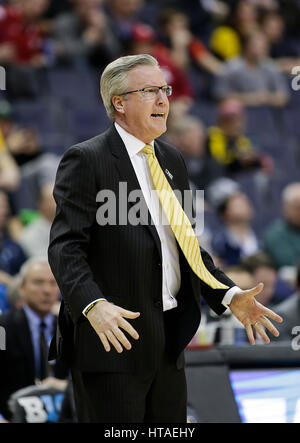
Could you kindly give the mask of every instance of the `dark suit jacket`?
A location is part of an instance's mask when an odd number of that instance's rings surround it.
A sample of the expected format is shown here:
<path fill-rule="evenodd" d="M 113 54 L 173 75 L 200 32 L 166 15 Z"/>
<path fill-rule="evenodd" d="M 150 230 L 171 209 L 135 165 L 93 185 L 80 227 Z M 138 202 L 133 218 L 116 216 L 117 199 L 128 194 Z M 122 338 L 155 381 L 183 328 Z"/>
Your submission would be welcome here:
<path fill-rule="evenodd" d="M 176 361 L 197 330 L 200 319 L 200 294 L 204 296 L 209 305 L 220 315 L 225 309 L 221 304 L 225 291 L 212 289 L 198 279 L 190 268 L 180 251 L 180 260 L 182 283 L 177 297 L 178 307 L 167 314 L 163 314 L 162 299 L 162 258 L 160 241 L 154 225 L 114 225 L 98 226 L 96 219 L 97 205 L 96 196 L 100 190 L 109 189 L 117 196 L 117 217 L 118 221 L 119 182 L 127 182 L 127 193 L 140 187 L 126 149 L 113 125 L 104 133 L 70 148 L 65 154 L 58 169 L 54 193 L 57 206 L 57 213 L 51 229 L 49 252 L 49 261 L 64 300 L 60 311 L 56 341 L 52 343 L 51 356 L 59 355 L 69 361 L 71 365 L 83 371 L 123 372 L 142 371 L 155 368 L 165 350 Z M 141 313 L 140 318 L 129 320 L 140 335 L 138 342 L 131 338 L 132 349 L 119 354 L 113 349 L 107 354 L 98 336 L 81 312 L 91 301 L 102 297 L 126 309 Z M 187 173 L 182 157 L 176 149 L 162 141 L 155 141 L 156 154 L 163 170 L 168 169 L 174 179 L 166 175 L 172 187 L 181 191 L 189 189 Z M 202 251 L 204 261 L 214 276 L 231 287 L 235 284 L 215 267 L 208 253 Z M 183 363 L 180 358 L 178 365 Z"/>
<path fill-rule="evenodd" d="M 4 326 L 6 333 L 6 350 L 0 351 L 0 413 L 10 419 L 10 413 L 6 403 L 11 394 L 22 388 L 29 386 L 34 385 L 35 381 L 35 362 L 33 346 L 29 326 L 26 315 L 23 309 L 18 310 L 11 310 L 0 316 L 0 326 Z M 67 374 L 66 369 L 60 363 L 54 367 L 55 376 L 59 378 L 64 378 Z M 56 327 L 56 318 L 53 327 L 53 332 Z"/>

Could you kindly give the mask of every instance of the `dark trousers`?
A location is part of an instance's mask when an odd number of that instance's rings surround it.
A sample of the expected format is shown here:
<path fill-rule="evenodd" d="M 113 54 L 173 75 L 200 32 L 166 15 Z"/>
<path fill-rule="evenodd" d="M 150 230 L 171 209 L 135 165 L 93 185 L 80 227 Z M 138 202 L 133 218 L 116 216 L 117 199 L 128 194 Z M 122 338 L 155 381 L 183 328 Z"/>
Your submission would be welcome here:
<path fill-rule="evenodd" d="M 159 368 L 152 372 L 141 374 L 119 373 L 93 373 L 83 372 L 73 369 L 72 374 L 78 421 L 92 423 L 185 423 L 187 412 L 187 398 L 186 381 L 184 369 L 177 369 L 176 365 L 165 357 Z"/>

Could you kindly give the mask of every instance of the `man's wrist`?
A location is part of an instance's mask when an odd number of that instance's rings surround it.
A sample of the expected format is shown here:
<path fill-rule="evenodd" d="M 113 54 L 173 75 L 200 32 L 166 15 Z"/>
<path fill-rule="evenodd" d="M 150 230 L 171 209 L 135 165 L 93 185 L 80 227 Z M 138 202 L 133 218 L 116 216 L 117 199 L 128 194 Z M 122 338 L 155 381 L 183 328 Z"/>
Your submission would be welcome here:
<path fill-rule="evenodd" d="M 223 307 L 224 305 L 227 309 L 228 308 L 232 300 L 232 299 L 236 293 L 241 291 L 241 290 L 238 286 L 234 286 L 228 290 L 225 295 L 222 301 Z"/>
<path fill-rule="evenodd" d="M 83 311 L 82 310 L 82 314 L 86 317 L 87 317 L 87 314 L 93 309 L 95 305 L 102 301 L 108 301 L 104 298 L 99 299 L 95 300 L 85 307 Z"/>

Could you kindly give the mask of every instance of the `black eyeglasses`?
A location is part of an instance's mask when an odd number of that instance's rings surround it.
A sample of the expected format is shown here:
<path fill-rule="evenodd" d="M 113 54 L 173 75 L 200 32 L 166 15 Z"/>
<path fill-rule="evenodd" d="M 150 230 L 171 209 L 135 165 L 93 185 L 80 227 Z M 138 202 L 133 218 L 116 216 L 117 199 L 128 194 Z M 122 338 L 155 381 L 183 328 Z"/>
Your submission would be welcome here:
<path fill-rule="evenodd" d="M 120 96 L 132 93 L 140 92 L 142 95 L 144 99 L 149 100 L 156 98 L 160 90 L 169 97 L 170 96 L 172 95 L 172 86 L 168 85 L 163 85 L 165 86 L 151 86 L 136 90 L 128 91 L 124 93 L 118 95 L 120 95 Z"/>

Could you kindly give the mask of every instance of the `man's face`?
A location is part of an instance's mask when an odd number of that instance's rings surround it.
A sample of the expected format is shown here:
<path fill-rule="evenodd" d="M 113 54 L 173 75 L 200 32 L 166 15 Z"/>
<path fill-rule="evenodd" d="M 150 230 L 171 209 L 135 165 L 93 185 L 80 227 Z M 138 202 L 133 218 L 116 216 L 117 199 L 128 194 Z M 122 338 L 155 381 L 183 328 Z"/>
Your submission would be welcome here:
<path fill-rule="evenodd" d="M 51 271 L 50 266 L 46 263 L 36 263 L 31 266 L 23 283 L 20 288 L 21 295 L 25 303 L 35 312 L 42 317 L 48 314 L 58 298 L 58 287 Z"/>
<path fill-rule="evenodd" d="M 142 4 L 143 4 L 143 0 L 114 0 L 111 2 L 111 6 L 114 12 L 122 17 L 130 17 L 138 12 L 139 8 L 141 8 Z"/>
<path fill-rule="evenodd" d="M 256 296 L 256 300 L 266 306 L 268 306 L 270 303 L 274 294 L 276 281 L 277 277 L 276 271 L 272 268 L 270 268 L 265 266 L 261 266 L 255 270 L 253 274 L 254 280 L 255 285 L 261 282 L 264 282 L 264 287 L 261 293 Z"/>
<path fill-rule="evenodd" d="M 23 10 L 25 14 L 28 19 L 33 19 L 33 20 L 40 17 L 47 9 L 49 5 L 49 0 L 22 0 L 21 5 L 22 3 Z"/>
<path fill-rule="evenodd" d="M 250 59 L 255 61 L 259 61 L 267 56 L 269 48 L 268 49 L 268 44 L 266 38 L 262 35 L 254 35 L 248 42 L 245 48 L 245 53 L 246 57 Z"/>
<path fill-rule="evenodd" d="M 224 215 L 228 223 L 243 223 L 250 222 L 252 218 L 253 214 L 253 210 L 249 200 L 246 195 L 241 193 L 237 193 L 231 197 L 229 201 Z"/>
<path fill-rule="evenodd" d="M 116 121 L 128 132 L 143 142 L 148 143 L 157 138 L 167 130 L 166 123 L 169 111 L 169 103 L 168 98 L 165 93 L 160 90 L 155 98 L 150 100 L 143 97 L 142 93 L 138 92 L 129 94 L 126 96 L 121 96 L 118 102 L 118 114 Z M 162 72 L 158 67 L 152 66 L 140 66 L 131 70 L 128 74 L 128 91 L 140 89 L 150 86 L 164 86 L 166 83 Z"/>
<path fill-rule="evenodd" d="M 223 130 L 228 137 L 237 137 L 243 134 L 245 129 L 245 118 L 244 114 L 240 113 L 242 114 L 237 114 L 225 116 L 220 119 L 220 125 Z"/>
<path fill-rule="evenodd" d="M 178 138 L 178 143 L 177 141 L 178 146 L 187 156 L 194 157 L 199 157 L 205 155 L 205 134 L 204 129 L 200 124 L 192 123 L 185 128 L 182 132 Z"/>

